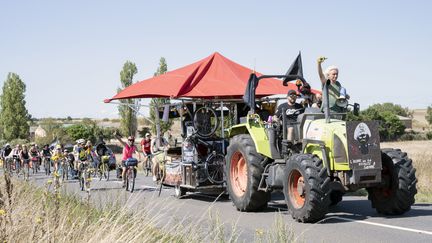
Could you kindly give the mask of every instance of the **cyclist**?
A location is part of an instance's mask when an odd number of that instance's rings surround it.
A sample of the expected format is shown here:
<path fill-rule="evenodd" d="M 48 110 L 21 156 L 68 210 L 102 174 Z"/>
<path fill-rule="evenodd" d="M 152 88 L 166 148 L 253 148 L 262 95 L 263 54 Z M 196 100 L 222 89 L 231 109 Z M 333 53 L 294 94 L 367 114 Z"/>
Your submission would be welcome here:
<path fill-rule="evenodd" d="M 96 156 L 98 159 L 99 164 L 98 165 L 98 170 L 100 170 L 101 164 L 104 163 L 109 163 L 110 156 L 110 151 L 106 145 L 102 138 L 100 141 L 95 147 Z"/>
<path fill-rule="evenodd" d="M 144 170 L 149 167 L 149 165 L 151 157 L 151 135 L 150 133 L 146 133 L 144 138 L 142 139 L 140 144 L 141 146 L 142 151 L 144 155 Z"/>
<path fill-rule="evenodd" d="M 13 165 L 16 170 L 19 170 L 22 166 L 20 158 L 20 155 L 22 148 L 20 144 L 17 144 L 15 148 L 12 151 L 10 155 L 14 160 L 14 165 Z"/>
<path fill-rule="evenodd" d="M 19 157 L 22 162 L 21 161 L 22 166 L 26 164 L 30 167 L 28 168 L 32 168 L 32 165 L 30 159 L 30 154 L 28 150 L 27 145 L 23 145 L 22 148 L 22 149 L 19 154 Z"/>
<path fill-rule="evenodd" d="M 96 156 L 93 148 L 92 142 L 89 139 L 86 143 L 85 147 L 87 155 L 89 161 L 93 162 L 93 168 L 97 168 L 98 164 L 97 158 L 96 160 L 95 157 Z"/>
<path fill-rule="evenodd" d="M 44 161 L 44 164 L 46 160 L 50 160 L 52 153 L 51 155 L 51 151 L 49 147 L 49 144 L 45 144 L 42 149 L 41 151 L 41 155 Z M 49 169 L 48 173 L 50 173 L 50 166 L 52 165 L 48 165 L 48 171 Z"/>
<path fill-rule="evenodd" d="M 51 158 L 53 162 L 54 166 L 54 171 L 57 172 L 59 167 L 59 164 L 64 157 L 62 150 L 62 146 L 59 144 L 57 145 L 56 146 L 54 152 L 53 150 L 52 158 Z"/>
<path fill-rule="evenodd" d="M 123 146 L 122 161 L 122 175 L 123 187 L 125 187 L 126 183 L 125 177 L 126 169 L 125 161 L 130 158 L 133 158 L 133 153 L 137 153 L 136 154 L 138 157 L 138 161 L 142 160 L 141 159 L 141 156 L 136 147 L 134 144 L 135 141 L 135 137 L 133 136 L 129 136 L 127 139 L 127 143 L 124 142 L 118 134 L 119 133 L 115 132 L 114 135 L 117 139 Z"/>
<path fill-rule="evenodd" d="M 153 181 L 156 181 L 162 178 L 157 178 L 157 171 L 159 168 L 159 162 L 164 161 L 166 158 L 166 152 L 169 148 L 169 144 L 167 140 L 163 137 L 161 135 L 160 139 L 160 143 L 158 143 L 158 139 L 157 137 L 152 140 L 151 146 L 151 150 L 153 158 L 152 157 L 153 166 L 152 171 L 153 177 Z"/>
<path fill-rule="evenodd" d="M 39 158 L 40 154 L 35 144 L 31 144 L 30 150 L 29 150 L 31 162 L 30 160 L 30 167 L 31 169 L 34 165 L 36 169 L 37 167 L 38 169 L 38 164 L 33 164 L 33 162 L 38 163 L 39 163 Z"/>
<path fill-rule="evenodd" d="M 5 168 L 9 168 L 10 167 L 6 167 L 6 166 L 9 162 L 8 156 L 11 154 L 12 150 L 12 149 L 9 143 L 5 143 L 7 144 L 5 145 L 3 150 L 2 151 L 0 156 L 3 161 Z"/>

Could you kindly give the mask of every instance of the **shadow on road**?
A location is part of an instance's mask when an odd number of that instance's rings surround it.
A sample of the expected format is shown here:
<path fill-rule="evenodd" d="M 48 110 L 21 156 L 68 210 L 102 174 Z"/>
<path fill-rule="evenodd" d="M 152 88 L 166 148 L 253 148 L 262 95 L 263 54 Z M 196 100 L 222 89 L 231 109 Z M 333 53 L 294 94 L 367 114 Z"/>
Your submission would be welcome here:
<path fill-rule="evenodd" d="M 355 200 L 351 200 L 343 201 L 336 205 L 330 208 L 329 213 L 327 214 L 325 219 L 320 222 L 325 224 L 332 223 L 345 223 L 346 221 L 338 219 L 337 216 L 341 216 L 345 218 L 356 220 L 365 220 L 368 218 L 384 218 L 388 219 L 407 218 L 419 217 L 432 215 L 432 209 L 423 209 L 418 207 L 431 207 L 432 204 L 416 204 L 412 206 L 411 210 L 401 215 L 387 215 L 379 214 L 371 205 L 370 201 L 362 199 Z"/>
<path fill-rule="evenodd" d="M 227 195 L 222 195 L 219 197 L 218 197 L 219 195 L 209 194 L 194 192 L 195 193 L 190 193 L 183 196 L 179 199 L 190 199 L 202 201 L 207 202 L 229 202 L 230 200 Z"/>

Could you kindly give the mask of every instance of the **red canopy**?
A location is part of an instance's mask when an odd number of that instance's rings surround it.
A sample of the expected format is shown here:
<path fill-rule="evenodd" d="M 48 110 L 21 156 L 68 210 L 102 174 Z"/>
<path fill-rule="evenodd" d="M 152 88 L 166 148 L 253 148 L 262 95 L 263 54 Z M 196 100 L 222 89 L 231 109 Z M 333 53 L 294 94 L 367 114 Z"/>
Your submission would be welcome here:
<path fill-rule="evenodd" d="M 110 99 L 104 102 L 109 102 L 116 99 L 143 98 L 165 97 L 176 98 L 186 97 L 195 98 L 215 99 L 222 98 L 241 98 L 245 92 L 246 87 L 250 74 L 254 71 L 228 59 L 217 52 L 197 62 L 152 78 L 138 82 L 126 88 Z M 292 82 L 287 86 L 283 86 L 281 80 L 275 79 L 261 79 L 256 91 L 256 97 L 261 97 L 276 94 L 286 94 L 289 89 L 298 89 Z M 257 72 L 257 76 L 262 75 Z"/>

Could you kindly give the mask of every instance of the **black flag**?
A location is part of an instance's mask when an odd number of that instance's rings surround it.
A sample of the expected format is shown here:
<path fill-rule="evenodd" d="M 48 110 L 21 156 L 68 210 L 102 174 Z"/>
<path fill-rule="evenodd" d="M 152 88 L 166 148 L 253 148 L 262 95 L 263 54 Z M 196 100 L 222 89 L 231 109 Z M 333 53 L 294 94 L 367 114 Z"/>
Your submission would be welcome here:
<path fill-rule="evenodd" d="M 254 109 L 255 105 L 255 91 L 258 85 L 258 77 L 254 74 L 256 73 L 252 73 L 249 78 L 245 92 L 244 96 L 243 94 L 243 99 L 246 104 L 252 109 Z"/>
<path fill-rule="evenodd" d="M 303 77 L 303 72 L 302 65 L 301 54 L 300 51 L 297 57 L 290 67 L 286 73 L 287 77 L 285 77 L 283 81 L 283 85 L 286 86 L 289 81 L 300 79 L 303 83 L 307 83 L 306 82 Z"/>

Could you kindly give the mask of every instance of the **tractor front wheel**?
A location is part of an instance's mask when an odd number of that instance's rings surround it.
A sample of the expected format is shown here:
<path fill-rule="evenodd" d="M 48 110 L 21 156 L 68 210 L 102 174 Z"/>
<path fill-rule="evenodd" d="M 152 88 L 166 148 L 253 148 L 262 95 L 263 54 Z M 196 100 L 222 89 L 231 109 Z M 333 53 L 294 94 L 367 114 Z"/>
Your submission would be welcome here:
<path fill-rule="evenodd" d="M 227 167 L 226 165 L 227 185 L 228 192 L 237 209 L 241 211 L 257 211 L 266 207 L 268 202 L 270 199 L 270 192 L 259 191 L 258 188 L 264 168 L 260 163 L 264 159 L 256 150 L 255 145 L 250 135 L 244 134 L 235 136 L 231 139 L 229 147 L 227 149 L 226 159 Z"/>
<path fill-rule="evenodd" d="M 285 170 L 284 190 L 285 199 L 289 211 L 294 219 L 300 222 L 309 223 L 315 222 L 323 218 L 327 212 L 330 204 L 329 177 L 328 179 L 326 170 L 323 166 L 322 160 L 316 156 L 311 154 L 297 154 L 291 156 L 287 163 Z"/>
<path fill-rule="evenodd" d="M 416 186 L 417 180 L 415 174 L 415 169 L 412 164 L 412 160 L 407 157 L 407 154 L 397 149 L 384 149 L 382 152 L 382 170 L 381 175 L 383 184 L 380 186 L 368 188 L 368 198 L 371 202 L 373 208 L 376 208 L 377 212 L 388 215 L 400 215 L 410 210 L 411 205 L 413 205 L 415 201 L 414 197 L 417 192 Z"/>

